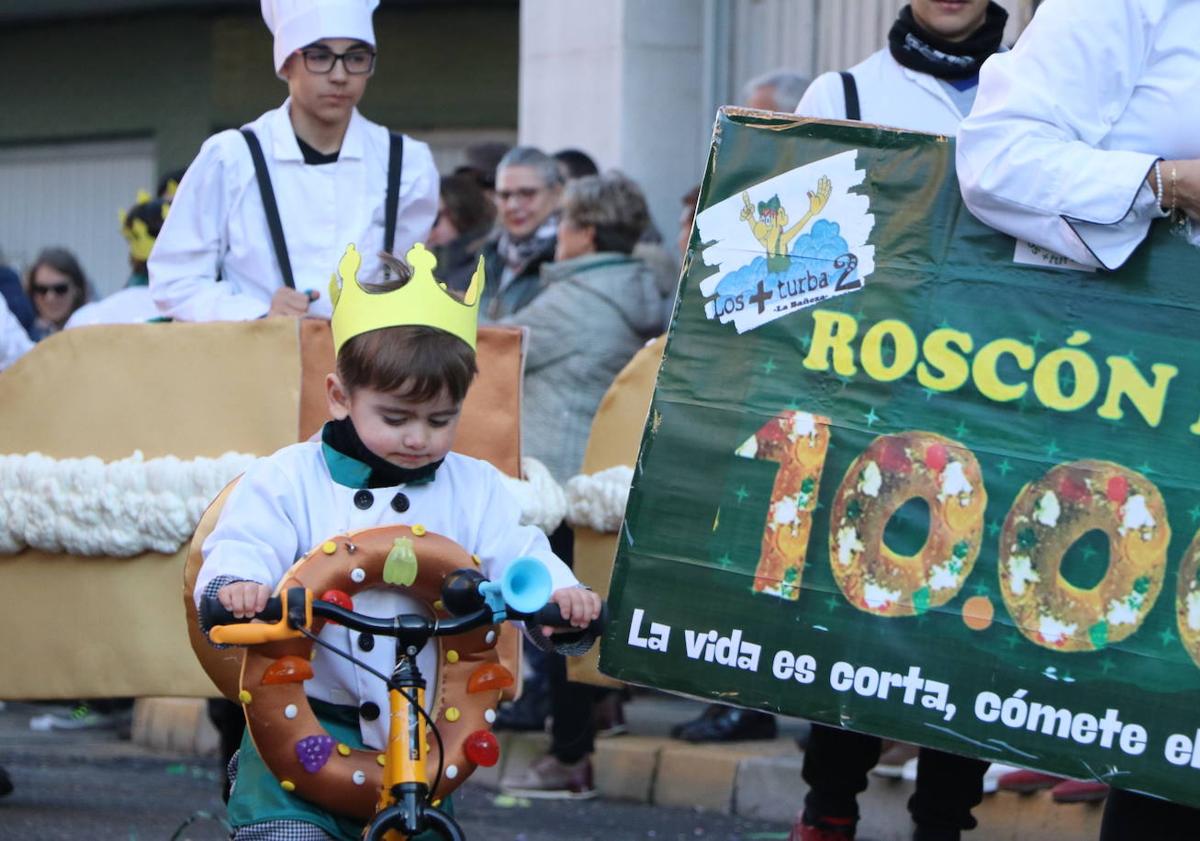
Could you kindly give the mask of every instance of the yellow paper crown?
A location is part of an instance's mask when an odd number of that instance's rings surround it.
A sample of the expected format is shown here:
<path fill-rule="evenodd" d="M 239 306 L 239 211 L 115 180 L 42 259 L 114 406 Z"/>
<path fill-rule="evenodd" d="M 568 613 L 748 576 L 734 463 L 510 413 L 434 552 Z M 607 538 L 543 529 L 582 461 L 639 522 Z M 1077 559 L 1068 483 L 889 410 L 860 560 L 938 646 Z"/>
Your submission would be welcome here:
<path fill-rule="evenodd" d="M 142 219 L 135 219 L 127 225 L 128 213 L 122 208 L 118 213 L 121 233 L 129 244 L 130 256 L 135 260 L 143 262 L 147 261 L 153 247 L 156 237 L 150 234 L 148 224 Z M 152 200 L 150 194 L 143 189 L 136 194 L 135 207 L 148 203 Z M 170 205 L 165 200 L 161 209 L 162 217 L 165 221 Z"/>
<path fill-rule="evenodd" d="M 353 243 L 348 246 L 330 283 L 330 294 L 333 307 L 332 329 L 336 353 L 350 338 L 370 331 L 397 326 L 430 326 L 457 336 L 474 349 L 476 345 L 478 306 L 485 284 L 484 263 L 481 257 L 463 300 L 459 300 L 448 292 L 445 284 L 436 280 L 432 272 L 438 261 L 423 244 L 417 243 L 407 252 L 406 259 L 414 273 L 404 286 L 386 293 L 369 293 L 360 286 L 357 276 L 362 259 Z"/>

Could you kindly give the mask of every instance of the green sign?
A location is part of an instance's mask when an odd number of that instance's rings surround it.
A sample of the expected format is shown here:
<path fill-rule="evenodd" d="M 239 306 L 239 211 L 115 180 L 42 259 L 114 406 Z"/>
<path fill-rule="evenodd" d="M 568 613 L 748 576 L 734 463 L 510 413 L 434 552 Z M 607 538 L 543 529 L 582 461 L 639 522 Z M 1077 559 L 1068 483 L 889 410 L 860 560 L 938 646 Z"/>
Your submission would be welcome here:
<path fill-rule="evenodd" d="M 954 147 L 946 138 L 843 125 L 773 121 L 731 110 L 719 119 L 669 341 L 641 448 L 612 584 L 612 615 L 600 667 L 621 680 L 822 721 L 952 751 L 1111 783 L 1200 806 L 1200 576 L 1200 254 L 1162 222 L 1119 273 L 1092 272 L 985 227 L 964 210 L 954 176 Z"/>

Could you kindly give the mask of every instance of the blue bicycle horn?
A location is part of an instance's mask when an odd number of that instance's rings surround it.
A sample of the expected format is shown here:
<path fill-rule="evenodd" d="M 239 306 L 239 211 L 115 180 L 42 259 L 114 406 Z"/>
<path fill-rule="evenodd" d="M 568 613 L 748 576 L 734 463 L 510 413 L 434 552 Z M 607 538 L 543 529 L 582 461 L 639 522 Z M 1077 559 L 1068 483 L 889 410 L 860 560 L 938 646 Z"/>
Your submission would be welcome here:
<path fill-rule="evenodd" d="M 524 557 L 514 560 L 506 569 L 500 585 L 505 603 L 518 613 L 533 613 L 546 605 L 552 592 L 552 579 L 549 571 L 541 561 L 530 557 Z"/>

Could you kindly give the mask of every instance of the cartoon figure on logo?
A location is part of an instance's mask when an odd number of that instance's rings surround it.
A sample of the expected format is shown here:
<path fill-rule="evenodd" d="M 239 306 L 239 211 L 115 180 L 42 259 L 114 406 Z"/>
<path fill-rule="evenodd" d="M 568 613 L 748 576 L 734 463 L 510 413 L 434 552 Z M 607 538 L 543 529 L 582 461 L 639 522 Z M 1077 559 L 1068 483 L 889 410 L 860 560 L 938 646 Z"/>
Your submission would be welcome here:
<path fill-rule="evenodd" d="M 782 207 L 778 195 L 773 195 L 767 202 L 759 201 L 757 207 L 757 220 L 748 192 L 742 194 L 744 205 L 740 215 L 740 220 L 749 222 L 753 235 L 766 249 L 768 273 L 784 272 L 789 266 L 788 254 L 791 242 L 800 232 L 825 206 L 831 194 L 831 182 L 827 176 L 822 176 L 818 181 L 816 192 L 808 191 L 810 206 L 808 211 L 792 228 L 787 228 L 789 218 L 786 209 Z"/>

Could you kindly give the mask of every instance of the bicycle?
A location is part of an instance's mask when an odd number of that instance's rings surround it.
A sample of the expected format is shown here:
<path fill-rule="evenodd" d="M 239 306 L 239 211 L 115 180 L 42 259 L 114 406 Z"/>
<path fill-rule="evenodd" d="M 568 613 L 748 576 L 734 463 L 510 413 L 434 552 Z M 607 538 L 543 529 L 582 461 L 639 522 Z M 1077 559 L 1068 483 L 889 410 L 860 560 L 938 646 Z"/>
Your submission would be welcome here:
<path fill-rule="evenodd" d="M 383 780 L 376 812 L 364 831 L 365 841 L 387 841 L 413 837 L 431 829 L 448 841 L 465 841 L 465 836 L 454 818 L 435 805 L 432 797 L 440 782 L 445 752 L 437 725 L 424 708 L 426 683 L 417 666 L 417 657 L 431 638 L 456 635 L 514 618 L 552 627 L 567 627 L 556 604 L 547 604 L 551 586 L 549 571 L 535 558 L 522 558 L 510 563 L 501 582 L 490 582 L 476 569 L 459 569 L 447 575 L 442 584 L 442 601 L 452 618 L 444 621 L 415 614 L 400 614 L 391 618 L 370 617 L 322 599 L 302 587 L 290 588 L 269 600 L 267 607 L 254 617 L 237 618 L 213 597 L 202 599 L 201 614 L 212 641 L 220 644 L 253 645 L 306 637 L 373 674 L 387 683 L 390 714 L 387 744 L 382 755 Z M 331 620 L 352 630 L 396 639 L 395 663 L 391 677 L 378 672 L 346 652 L 321 640 L 311 629 L 315 619 Z M 439 747 L 438 769 L 431 786 L 426 763 L 428 744 L 420 727 L 424 718 Z M 605 607 L 587 629 L 573 629 L 566 637 L 598 636 L 606 620 Z"/>

